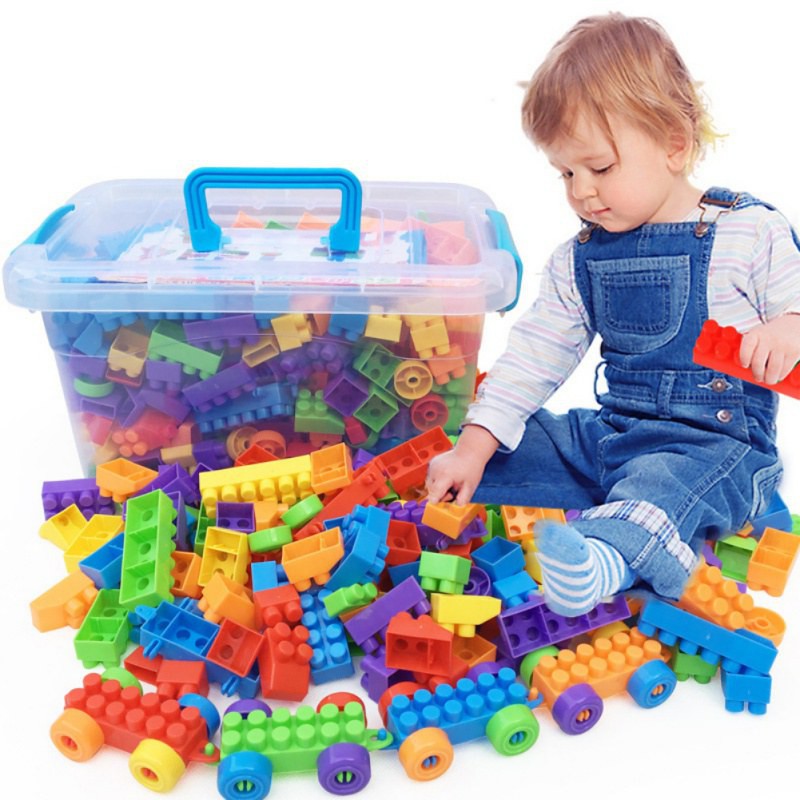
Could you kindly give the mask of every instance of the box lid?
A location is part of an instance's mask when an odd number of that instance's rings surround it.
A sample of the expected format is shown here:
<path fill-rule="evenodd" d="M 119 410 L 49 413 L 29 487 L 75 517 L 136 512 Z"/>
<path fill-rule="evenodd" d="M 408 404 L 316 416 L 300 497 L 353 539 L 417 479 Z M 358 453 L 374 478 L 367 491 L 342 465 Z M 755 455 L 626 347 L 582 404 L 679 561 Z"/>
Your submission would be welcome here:
<path fill-rule="evenodd" d="M 10 302 L 39 311 L 266 313 L 337 310 L 347 313 L 472 314 L 511 308 L 518 296 L 522 268 L 504 218 L 484 193 L 468 186 L 447 184 L 360 182 L 346 170 L 229 169 L 203 168 L 181 180 L 126 180 L 101 183 L 82 190 L 47 219 L 7 260 L 4 269 L 5 292 Z"/>

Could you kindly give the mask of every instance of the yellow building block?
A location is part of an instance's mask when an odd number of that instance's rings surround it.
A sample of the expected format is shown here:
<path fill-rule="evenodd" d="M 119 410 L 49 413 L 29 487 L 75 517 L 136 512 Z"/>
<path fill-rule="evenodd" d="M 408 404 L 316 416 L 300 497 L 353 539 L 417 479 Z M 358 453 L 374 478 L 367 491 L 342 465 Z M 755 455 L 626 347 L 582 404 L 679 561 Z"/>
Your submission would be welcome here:
<path fill-rule="evenodd" d="M 542 584 L 542 577 L 541 566 L 538 561 L 537 550 L 535 543 L 535 539 L 531 538 L 525 538 L 520 543 L 523 551 L 525 562 L 525 570 L 530 576 L 535 581 L 540 585 Z"/>
<path fill-rule="evenodd" d="M 41 537 L 51 542 L 61 549 L 66 551 L 72 543 L 80 534 L 86 525 L 87 521 L 77 504 L 72 504 L 50 518 L 40 526 L 39 533 Z"/>
<path fill-rule="evenodd" d="M 312 331 L 305 315 L 297 313 L 290 313 L 278 317 L 274 317 L 271 322 L 272 328 L 281 351 L 295 349 L 312 340 Z"/>
<path fill-rule="evenodd" d="M 242 584 L 246 583 L 250 561 L 250 552 L 247 534 L 222 528 L 211 526 L 207 530 L 198 582 L 200 586 L 206 586 L 212 578 L 215 573 L 219 572 L 231 580 Z"/>
<path fill-rule="evenodd" d="M 242 349 L 242 359 L 249 367 L 254 367 L 265 362 L 278 355 L 281 349 L 275 334 L 266 333 L 260 336 L 257 341 L 252 344 L 245 344 Z"/>
<path fill-rule="evenodd" d="M 197 465 L 193 452 L 193 448 L 191 444 L 180 445 L 167 447 L 160 450 L 160 455 L 164 464 L 178 464 L 188 471 L 193 471 Z"/>
<path fill-rule="evenodd" d="M 398 315 L 383 314 L 376 312 L 369 314 L 364 334 L 365 337 L 398 343 L 400 341 L 402 330 L 402 318 Z"/>
<path fill-rule="evenodd" d="M 143 328 L 139 330 L 132 328 L 122 327 L 118 331 L 116 336 L 109 349 L 107 360 L 109 369 L 115 372 L 122 372 L 130 378 L 138 378 L 144 370 L 149 342 L 149 336 Z"/>
<path fill-rule="evenodd" d="M 519 542 L 533 537 L 533 529 L 536 522 L 542 519 L 549 519 L 564 523 L 566 522 L 564 510 L 535 507 L 509 506 L 501 506 L 501 514 L 506 530 L 507 537 L 510 541 Z"/>
<path fill-rule="evenodd" d="M 98 590 L 91 579 L 83 573 L 79 571 L 67 576 L 31 602 L 30 607 L 33 624 L 41 632 L 53 630 L 67 626 L 78 629 L 98 594 Z"/>
<path fill-rule="evenodd" d="M 307 455 L 291 458 L 201 473 L 199 477 L 199 486 L 203 503 L 209 515 L 215 516 L 217 502 L 252 502 L 262 500 L 273 500 L 291 505 L 313 494 L 311 471 L 311 458 Z"/>
<path fill-rule="evenodd" d="M 467 638 L 475 636 L 477 626 L 500 614 L 502 604 L 499 598 L 477 595 L 455 595 L 431 593 L 431 617 L 442 627 L 454 633 L 460 637 Z"/>
<path fill-rule="evenodd" d="M 66 568 L 69 573 L 75 572 L 79 567 L 79 562 L 116 536 L 123 530 L 124 522 L 121 517 L 96 513 L 86 524 L 75 539 L 71 543 L 64 553 L 64 559 Z"/>
<path fill-rule="evenodd" d="M 403 320 L 409 327 L 413 345 L 420 358 L 424 360 L 432 359 L 435 355 L 439 356 L 446 355 L 450 350 L 450 345 L 448 332 L 443 316 L 404 315 Z"/>
<path fill-rule="evenodd" d="M 330 577 L 331 570 L 344 556 L 343 538 L 339 527 L 335 527 L 285 545 L 282 549 L 282 565 L 286 573 L 287 578 L 299 592 L 305 591 L 311 587 L 313 581 L 320 586 L 326 583 Z"/>

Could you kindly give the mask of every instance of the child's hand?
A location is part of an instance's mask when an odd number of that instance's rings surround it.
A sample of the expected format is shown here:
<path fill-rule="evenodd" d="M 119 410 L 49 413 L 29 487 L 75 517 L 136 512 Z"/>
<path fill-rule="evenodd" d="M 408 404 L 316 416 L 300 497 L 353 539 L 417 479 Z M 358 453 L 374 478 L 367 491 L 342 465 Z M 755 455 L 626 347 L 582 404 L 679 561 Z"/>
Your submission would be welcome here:
<path fill-rule="evenodd" d="M 466 425 L 454 449 L 436 456 L 430 463 L 426 482 L 429 502 L 434 503 L 453 498 L 457 504 L 464 505 L 469 502 L 482 477 L 486 464 L 500 444 L 489 431 L 476 425 Z"/>
<path fill-rule="evenodd" d="M 788 375 L 800 359 L 800 314 L 785 314 L 769 322 L 757 326 L 743 335 L 739 355 L 742 366 L 751 369 L 756 380 L 768 384 L 778 383 Z"/>

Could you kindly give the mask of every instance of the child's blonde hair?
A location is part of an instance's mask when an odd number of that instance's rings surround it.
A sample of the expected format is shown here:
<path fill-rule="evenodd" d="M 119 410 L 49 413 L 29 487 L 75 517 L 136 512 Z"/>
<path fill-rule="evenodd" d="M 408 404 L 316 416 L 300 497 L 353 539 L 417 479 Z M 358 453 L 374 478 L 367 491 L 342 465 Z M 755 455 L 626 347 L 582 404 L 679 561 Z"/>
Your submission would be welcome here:
<path fill-rule="evenodd" d="M 692 148 L 687 164 L 687 170 L 701 159 L 708 144 L 713 144 L 718 137 L 695 83 L 670 38 L 660 25 L 651 19 L 627 17 L 619 13 L 582 19 L 554 46 L 529 83 L 522 107 L 523 128 L 537 146 L 552 144 L 559 137 L 572 134 L 579 111 L 599 126 L 613 143 L 609 121 L 609 114 L 621 116 L 660 143 L 667 144 L 671 135 L 678 131 L 690 136 Z"/>

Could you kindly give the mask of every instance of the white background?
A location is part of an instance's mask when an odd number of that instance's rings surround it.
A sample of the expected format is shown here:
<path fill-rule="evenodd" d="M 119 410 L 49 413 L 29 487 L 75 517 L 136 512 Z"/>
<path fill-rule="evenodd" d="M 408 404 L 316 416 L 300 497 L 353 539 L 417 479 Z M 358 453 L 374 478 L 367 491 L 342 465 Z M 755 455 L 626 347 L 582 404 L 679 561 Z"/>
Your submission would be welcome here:
<path fill-rule="evenodd" d="M 555 40 L 583 15 L 608 12 L 610 3 L 460 2 L 247 2 L 26 2 L 5 3 L 0 14 L 0 102 L 3 146 L 0 152 L 0 253 L 9 253 L 48 213 L 86 185 L 107 179 L 182 177 L 199 165 L 284 166 L 347 166 L 364 180 L 459 182 L 480 187 L 506 214 L 527 269 L 520 309 L 532 302 L 545 256 L 576 229 L 556 175 L 520 132 L 520 88 Z M 363 797 L 506 796 L 558 792 L 561 797 L 609 794 L 626 786 L 651 798 L 715 796 L 795 796 L 797 723 L 800 707 L 799 578 L 781 600 L 759 595 L 757 602 L 784 613 L 790 627 L 774 670 L 774 700 L 765 718 L 725 712 L 719 685 L 682 684 L 665 707 L 644 713 L 625 697 L 611 699 L 601 723 L 584 737 L 566 737 L 543 711 L 541 738 L 532 751 L 515 759 L 502 759 L 485 741 L 458 747 L 452 771 L 431 785 L 410 783 L 392 754 L 373 757 L 373 780 Z M 39 318 L 4 304 L 0 309 L 3 512 L 1 603 L 3 618 L 0 736 L 4 782 L 24 797 L 149 796 L 127 773 L 127 756 L 106 748 L 90 764 L 76 765 L 56 754 L 46 734 L 66 691 L 79 683 L 83 670 L 72 655 L 71 630 L 40 635 L 30 624 L 27 602 L 64 575 L 60 552 L 39 537 L 41 480 L 78 477 L 78 467 L 56 375 Z M 800 10 L 764 0 L 755 2 L 699 3 L 616 2 L 617 10 L 656 17 L 670 32 L 696 78 L 703 80 L 717 125 L 728 137 L 698 170 L 697 183 L 745 189 L 777 204 L 796 226 L 799 222 L 797 88 Z M 800 509 L 799 403 L 786 399 L 780 414 L 780 439 L 787 468 L 782 494 L 791 508 Z M 590 402 L 590 357 L 550 404 L 558 410 Z M 175 790 L 173 797 L 214 796 L 214 772 L 194 764 Z M 518 311 L 488 320 L 482 366 L 495 358 Z M 273 791 L 284 797 L 323 796 L 313 776 L 277 779 Z"/>

